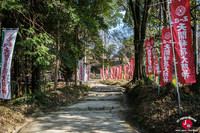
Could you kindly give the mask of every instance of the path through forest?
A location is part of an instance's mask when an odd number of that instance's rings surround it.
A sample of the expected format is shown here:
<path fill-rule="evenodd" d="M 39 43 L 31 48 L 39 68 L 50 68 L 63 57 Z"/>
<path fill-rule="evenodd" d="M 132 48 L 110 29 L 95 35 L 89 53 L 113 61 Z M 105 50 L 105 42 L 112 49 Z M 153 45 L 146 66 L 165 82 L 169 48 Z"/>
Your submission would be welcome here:
<path fill-rule="evenodd" d="M 43 115 L 39 117 L 34 121 L 24 126 L 18 133 L 55 133 L 70 132 L 77 133 L 81 132 L 90 133 L 126 133 L 139 132 L 129 126 L 125 121 L 120 118 L 119 111 L 124 108 L 119 101 L 123 93 L 124 89 L 120 87 L 108 86 L 100 84 L 91 83 L 92 88 L 83 100 L 77 103 L 67 107 L 60 107 L 60 111 L 55 112 L 51 112 L 50 114 Z"/>

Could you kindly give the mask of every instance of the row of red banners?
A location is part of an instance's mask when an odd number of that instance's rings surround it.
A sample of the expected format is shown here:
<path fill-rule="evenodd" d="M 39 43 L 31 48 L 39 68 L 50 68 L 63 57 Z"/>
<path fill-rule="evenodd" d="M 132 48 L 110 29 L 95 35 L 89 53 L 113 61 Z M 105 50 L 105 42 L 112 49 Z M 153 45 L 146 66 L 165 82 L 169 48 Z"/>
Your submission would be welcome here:
<path fill-rule="evenodd" d="M 196 83 L 195 72 L 195 70 L 194 59 L 192 41 L 191 30 L 190 5 L 189 0 L 184 0 L 180 1 L 176 0 L 171 3 L 171 13 L 173 25 L 172 28 L 172 34 L 170 28 L 163 28 L 161 31 L 161 50 L 160 79 L 160 84 L 161 86 L 165 86 L 168 82 L 172 82 L 173 72 L 173 48 L 172 43 L 174 43 L 175 54 L 176 60 L 177 73 L 178 77 L 178 82 L 182 84 Z M 153 37 L 148 40 L 145 41 L 146 61 L 147 76 L 148 75 L 152 75 L 153 73 L 153 61 L 155 60 L 155 68 L 154 66 L 155 75 L 158 76 L 158 71 L 159 67 L 158 60 L 156 55 L 154 55 L 154 60 L 153 59 L 153 53 L 154 39 Z M 172 36 L 173 34 L 173 38 L 172 40 Z"/>
<path fill-rule="evenodd" d="M 132 79 L 134 74 L 135 65 L 135 61 L 134 58 L 130 58 L 129 64 L 127 65 L 128 64 L 123 65 L 123 67 L 124 66 L 122 70 L 122 66 L 122 65 L 117 66 L 119 67 L 116 66 L 110 67 L 110 77 L 109 74 L 109 69 L 107 68 L 105 68 L 105 79 L 108 80 L 109 78 L 112 79 L 122 79 L 122 78 L 126 80 L 127 78 Z M 103 69 L 100 69 L 101 79 L 103 79 Z M 123 69 L 123 73 L 122 71 Z M 127 77 L 128 76 L 130 77 Z"/>
<path fill-rule="evenodd" d="M 91 71 L 91 66 L 89 65 L 86 66 L 86 64 L 85 66 L 83 60 L 79 60 L 79 81 L 90 81 Z M 85 67 L 86 70 L 84 70 Z"/>

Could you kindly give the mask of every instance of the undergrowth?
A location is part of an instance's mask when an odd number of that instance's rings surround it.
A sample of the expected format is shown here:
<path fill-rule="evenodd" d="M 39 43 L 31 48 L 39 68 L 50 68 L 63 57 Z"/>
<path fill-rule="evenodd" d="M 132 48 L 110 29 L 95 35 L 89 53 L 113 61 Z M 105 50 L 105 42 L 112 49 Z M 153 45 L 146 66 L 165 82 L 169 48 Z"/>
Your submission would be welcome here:
<path fill-rule="evenodd" d="M 199 91 L 200 83 L 200 75 L 197 78 L 197 83 L 192 85 L 183 86 L 179 88 L 181 100 L 181 109 L 183 115 L 179 116 L 178 111 L 177 95 L 176 86 L 176 82 L 173 78 L 173 83 L 169 83 L 164 87 L 160 87 L 160 96 L 157 92 L 157 87 L 152 88 L 152 84 L 151 79 L 147 78 L 143 81 L 139 81 L 136 83 L 130 82 L 125 85 L 126 91 L 127 100 L 131 108 L 125 114 L 129 120 L 134 123 L 137 121 L 138 126 L 145 128 L 147 132 L 158 133 L 162 132 L 163 133 L 175 132 L 176 128 L 182 128 L 181 124 L 175 121 L 181 117 L 190 116 L 196 119 L 197 121 L 196 123 L 193 123 L 193 129 L 200 129 L 200 123 L 198 120 L 200 119 L 200 95 Z"/>

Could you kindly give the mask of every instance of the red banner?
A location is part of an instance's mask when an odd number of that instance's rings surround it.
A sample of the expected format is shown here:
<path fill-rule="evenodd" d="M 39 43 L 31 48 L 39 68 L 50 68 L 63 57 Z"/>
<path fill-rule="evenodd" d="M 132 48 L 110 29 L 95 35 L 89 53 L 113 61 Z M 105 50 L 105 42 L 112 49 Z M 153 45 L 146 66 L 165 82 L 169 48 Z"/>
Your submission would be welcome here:
<path fill-rule="evenodd" d="M 100 69 L 101 80 L 102 78 L 103 80 L 103 69 Z"/>
<path fill-rule="evenodd" d="M 180 1 L 176 0 L 171 3 L 171 13 L 173 25 L 173 33 L 174 41 L 176 42 L 175 49 L 176 56 L 177 66 L 178 79 L 179 83 L 183 84 L 196 83 L 195 72 L 194 57 L 193 52 L 191 27 L 191 23 L 190 6 L 189 0 L 182 0 Z"/>
<path fill-rule="evenodd" d="M 127 78 L 127 65 L 124 65 L 124 72 L 123 79 L 126 80 Z"/>
<path fill-rule="evenodd" d="M 91 71 L 91 66 L 89 64 L 87 67 L 87 71 L 86 69 L 87 73 L 87 81 L 90 81 Z"/>
<path fill-rule="evenodd" d="M 116 70 L 116 66 L 114 66 L 113 69 L 113 79 L 114 79 L 118 78 L 116 76 L 117 71 Z"/>
<path fill-rule="evenodd" d="M 113 67 L 111 67 L 110 70 L 110 79 L 113 79 Z"/>
<path fill-rule="evenodd" d="M 122 79 L 122 67 L 123 66 L 119 65 L 119 79 Z"/>
<path fill-rule="evenodd" d="M 119 79 L 119 67 L 116 67 L 116 79 Z"/>
<path fill-rule="evenodd" d="M 135 59 L 134 58 L 130 58 L 129 63 L 129 79 L 132 79 L 134 74 L 135 63 Z"/>
<path fill-rule="evenodd" d="M 131 73 L 130 65 L 130 61 L 128 64 L 128 76 L 129 80 L 131 76 L 130 71 Z"/>
<path fill-rule="evenodd" d="M 150 40 L 145 40 L 145 44 L 146 58 L 146 70 L 147 68 L 146 72 L 147 70 L 147 75 L 152 75 L 153 73 L 153 46 L 152 41 L 153 43 L 152 38 L 148 39 Z"/>
<path fill-rule="evenodd" d="M 105 79 L 108 80 L 108 68 L 105 68 Z"/>
<path fill-rule="evenodd" d="M 173 51 L 171 41 L 172 43 L 171 39 L 171 35 L 170 28 L 163 28 L 161 32 L 161 37 L 161 65 L 160 82 L 161 86 L 165 86 L 168 82 L 172 82 L 173 72 Z"/>
<path fill-rule="evenodd" d="M 155 63 L 154 69 L 155 73 L 155 76 L 159 76 L 159 72 L 158 74 L 159 68 L 159 62 L 157 57 L 155 53 L 154 57 Z"/>

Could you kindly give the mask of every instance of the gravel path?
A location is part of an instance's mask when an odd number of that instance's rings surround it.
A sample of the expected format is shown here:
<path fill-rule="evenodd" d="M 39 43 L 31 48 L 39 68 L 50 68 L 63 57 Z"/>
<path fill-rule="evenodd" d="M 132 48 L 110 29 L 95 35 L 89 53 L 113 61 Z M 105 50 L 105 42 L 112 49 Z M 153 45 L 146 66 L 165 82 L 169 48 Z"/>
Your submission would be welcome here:
<path fill-rule="evenodd" d="M 123 92 L 123 88 L 119 87 L 107 86 L 99 84 L 91 84 L 93 87 L 88 93 L 84 99 L 78 103 L 67 107 L 60 107 L 60 111 L 54 112 L 49 113 L 51 114 L 43 115 L 39 116 L 35 121 L 29 123 L 20 129 L 18 133 L 66 133 L 70 132 L 75 133 L 136 133 L 139 132 L 129 126 L 125 121 L 120 118 L 119 111 L 124 108 L 120 104 L 119 100 Z"/>

